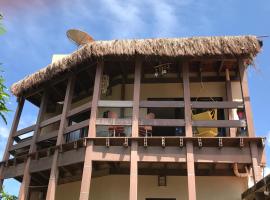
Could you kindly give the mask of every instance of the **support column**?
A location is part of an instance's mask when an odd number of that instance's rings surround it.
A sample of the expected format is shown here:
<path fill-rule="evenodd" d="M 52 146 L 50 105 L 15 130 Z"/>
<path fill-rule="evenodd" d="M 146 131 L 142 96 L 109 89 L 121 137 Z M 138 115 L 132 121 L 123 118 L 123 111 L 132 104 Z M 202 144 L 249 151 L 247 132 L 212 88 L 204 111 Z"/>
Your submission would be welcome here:
<path fill-rule="evenodd" d="M 64 131 L 66 127 L 68 122 L 67 117 L 68 112 L 70 109 L 74 89 L 75 81 L 75 76 L 71 76 L 68 80 L 67 88 L 66 91 L 65 95 L 64 104 L 61 117 L 59 129 L 57 139 L 56 146 L 58 146 L 58 147 L 62 144 L 64 135 Z M 55 195 L 58 179 L 59 172 L 57 163 L 58 159 L 59 150 L 60 149 L 56 148 L 53 156 L 49 182 L 47 191 L 46 200 L 53 200 L 55 199 Z"/>
<path fill-rule="evenodd" d="M 11 128 L 10 132 L 5 149 L 4 154 L 2 160 L 3 161 L 7 161 L 9 159 L 10 155 L 9 150 L 12 145 L 14 140 L 13 137 L 14 134 L 17 130 L 19 122 L 23 108 L 25 100 L 22 96 L 21 98 L 17 98 L 17 103 L 18 103 L 14 117 Z M 1 164 L 0 171 L 0 189 L 2 189 L 2 186 L 4 181 L 3 174 L 4 168 L 4 164 Z"/>
<path fill-rule="evenodd" d="M 226 77 L 226 89 L 227 101 L 233 101 L 232 92 L 232 84 L 230 78 L 230 73 L 228 68 L 225 69 Z M 236 130 L 238 129 L 234 128 L 230 128 L 229 131 L 230 137 L 236 137 Z M 228 112 L 228 118 L 229 120 L 233 120 L 233 114 L 232 109 L 229 109 Z"/>
<path fill-rule="evenodd" d="M 141 74 L 142 62 L 140 58 L 136 58 L 135 68 L 134 87 L 133 102 L 132 123 L 132 137 L 136 138 L 139 134 L 138 135 L 139 129 L 139 110 L 140 94 Z M 129 200 L 137 200 L 138 192 L 138 145 L 137 141 L 132 141 L 131 147 L 130 168 L 130 185 L 129 196 Z"/>
<path fill-rule="evenodd" d="M 37 118 L 36 125 L 33 136 L 31 145 L 29 150 L 29 154 L 31 155 L 32 153 L 36 151 L 36 140 L 38 135 L 40 131 L 40 125 L 44 112 L 45 112 L 48 98 L 48 94 L 46 90 L 43 94 L 41 101 L 39 112 Z M 19 194 L 19 198 L 20 200 L 24 200 L 28 199 L 29 191 L 29 187 L 31 180 L 31 175 L 29 171 L 31 161 L 31 157 L 29 156 L 28 157 L 25 166 L 24 171 L 23 180 L 21 184 Z"/>
<path fill-rule="evenodd" d="M 255 131 L 251 106 L 249 93 L 248 84 L 246 67 L 244 61 L 245 60 L 240 60 L 239 63 L 239 67 L 240 79 L 242 94 L 244 105 L 245 113 L 246 117 L 247 127 L 248 136 L 251 137 L 255 137 Z M 251 141 L 250 146 L 251 152 L 252 166 L 254 183 L 257 183 L 262 177 L 259 171 L 260 167 L 258 164 L 258 148 L 256 143 L 252 142 Z"/>
<path fill-rule="evenodd" d="M 186 137 L 192 137 L 193 135 L 192 131 L 191 112 L 190 92 L 189 75 L 189 67 L 188 62 L 184 62 L 183 65 L 183 84 L 184 94 L 185 114 L 185 129 Z M 187 141 L 186 144 L 187 169 L 188 189 L 188 196 L 189 200 L 196 200 L 196 194 L 195 175 L 194 160 L 193 145 L 192 141 Z"/>
<path fill-rule="evenodd" d="M 94 88 L 92 102 L 90 118 L 89 123 L 89 127 L 88 136 L 89 138 L 96 137 L 96 121 L 98 109 L 98 103 L 100 95 L 100 87 L 101 79 L 103 72 L 104 64 L 103 60 L 97 64 L 97 66 L 95 78 Z M 92 171 L 92 160 L 91 156 L 93 149 L 93 141 L 88 141 L 86 148 L 82 178 L 81 186 L 80 191 L 80 200 L 88 200 L 90 195 L 90 190 Z"/>

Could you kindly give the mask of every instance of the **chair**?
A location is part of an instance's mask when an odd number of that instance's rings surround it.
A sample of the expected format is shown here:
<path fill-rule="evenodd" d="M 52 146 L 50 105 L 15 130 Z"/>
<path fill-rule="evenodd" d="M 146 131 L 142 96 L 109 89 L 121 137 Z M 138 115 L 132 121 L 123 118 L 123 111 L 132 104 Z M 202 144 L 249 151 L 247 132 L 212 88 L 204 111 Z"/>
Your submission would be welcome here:
<path fill-rule="evenodd" d="M 209 121 L 213 120 L 217 120 L 217 111 L 218 110 L 214 109 L 212 110 L 211 110 L 197 114 L 192 115 L 192 120 L 205 120 Z M 218 129 L 216 128 L 211 128 L 207 127 L 203 128 L 198 127 L 196 128 L 197 132 L 196 134 L 195 132 L 195 136 L 200 137 L 216 137 L 218 134 Z"/>
<path fill-rule="evenodd" d="M 146 137 L 151 136 L 152 138 L 152 126 L 140 126 L 139 129 L 139 136 L 144 137 Z M 145 119 L 153 119 L 155 118 L 155 114 L 153 113 L 148 113 L 145 117 Z"/>
<path fill-rule="evenodd" d="M 114 125 L 113 126 L 109 126 L 108 129 L 108 137 L 118 137 L 125 136 L 124 130 L 124 126 L 120 126 Z M 108 118 L 115 119 L 119 118 L 118 117 L 117 113 L 110 111 L 108 114 Z"/>

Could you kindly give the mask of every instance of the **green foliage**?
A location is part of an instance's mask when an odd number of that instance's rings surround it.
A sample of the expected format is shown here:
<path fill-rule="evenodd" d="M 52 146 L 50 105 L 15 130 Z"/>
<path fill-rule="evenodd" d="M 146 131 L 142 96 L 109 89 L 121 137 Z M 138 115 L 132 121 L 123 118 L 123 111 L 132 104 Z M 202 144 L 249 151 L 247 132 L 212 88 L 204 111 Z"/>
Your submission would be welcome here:
<path fill-rule="evenodd" d="M 2 21 L 3 17 L 0 13 L 0 35 L 4 34 L 6 31 L 4 27 L 3 26 Z"/>
<path fill-rule="evenodd" d="M 6 90 L 6 86 L 4 85 L 4 81 L 5 81 L 2 75 L 0 75 L 0 117 L 7 125 L 7 121 L 5 115 L 5 114 L 10 111 L 9 110 L 6 105 L 7 105 L 7 102 L 9 98 L 8 92 L 7 94 Z"/>
<path fill-rule="evenodd" d="M 0 117 L 7 125 L 7 121 L 5 116 L 8 111 L 9 113 L 9 110 L 6 105 L 7 105 L 7 100 L 8 102 L 9 96 L 7 92 L 6 93 L 7 89 L 5 85 L 4 86 L 4 81 L 5 81 L 2 75 L 0 75 Z M 1 35 L 1 30 L 4 30 L 4 28 L 2 28 L 2 26 L 1 22 L 3 18 L 3 17 L 0 13 L 0 33 Z M 4 72 L 0 70 L 0 73 Z"/>
<path fill-rule="evenodd" d="M 5 190 L 1 190 L 0 195 L 0 199 L 3 200 L 18 200 L 18 198 L 16 196 L 7 194 L 6 192 L 3 191 Z"/>

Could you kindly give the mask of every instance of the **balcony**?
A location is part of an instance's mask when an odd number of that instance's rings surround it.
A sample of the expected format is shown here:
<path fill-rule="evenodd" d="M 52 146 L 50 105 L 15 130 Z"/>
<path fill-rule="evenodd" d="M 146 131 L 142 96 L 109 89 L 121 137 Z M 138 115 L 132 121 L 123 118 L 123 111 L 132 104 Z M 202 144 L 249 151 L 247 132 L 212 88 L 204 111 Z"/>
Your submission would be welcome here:
<path fill-rule="evenodd" d="M 232 137 L 224 135 L 218 135 L 215 137 L 198 137 L 194 130 L 193 133 L 193 137 L 186 137 L 185 132 L 178 136 L 175 131 L 175 135 L 166 135 L 166 131 L 163 135 L 156 135 L 154 128 L 150 137 L 149 135 L 134 137 L 132 137 L 130 132 L 123 132 L 123 135 L 110 135 L 108 127 L 130 127 L 130 129 L 122 129 L 125 130 L 131 131 L 132 122 L 132 118 L 96 118 L 96 127 L 103 126 L 107 127 L 107 131 L 106 136 L 99 136 L 97 130 L 97 135 L 94 137 L 88 137 L 89 117 L 91 109 L 91 101 L 80 106 L 70 110 L 67 115 L 67 118 L 74 122 L 68 124 L 64 131 L 65 142 L 61 146 L 73 146 L 75 149 L 87 140 L 93 140 L 95 145 L 108 146 L 130 146 L 132 140 L 138 141 L 139 146 L 159 146 L 164 147 L 169 146 L 184 147 L 186 141 L 192 141 L 196 147 L 216 147 L 221 148 L 225 146 L 242 148 L 249 145 L 247 144 L 251 141 L 257 141 L 260 145 L 264 145 L 264 138 L 248 137 L 248 133 L 244 135 L 238 131 L 246 127 L 246 120 L 191 120 L 192 127 L 208 128 L 213 127 L 224 132 L 233 130 L 240 133 L 237 137 Z M 17 131 L 13 137 L 16 143 L 9 148 L 10 153 L 17 158 L 22 155 L 27 155 L 31 144 L 34 142 L 32 135 L 24 139 L 19 139 L 24 137 L 35 130 L 36 125 L 30 125 L 32 126 Z M 243 102 L 229 102 L 225 101 L 215 102 L 191 101 L 190 106 L 193 109 L 217 109 L 224 112 L 233 109 L 243 109 Z M 184 129 L 185 125 L 185 119 L 151 119 L 139 118 L 139 127 L 143 127 L 147 126 L 154 127 L 165 127 L 168 131 L 172 126 L 174 130 L 179 127 Z M 58 130 L 54 130 L 54 131 L 41 134 L 35 139 L 38 146 L 38 151 L 44 152 L 57 148 L 56 141 L 58 134 Z M 141 108 L 175 108 L 184 109 L 184 101 L 140 101 L 139 106 Z M 115 108 L 133 108 L 133 101 L 110 101 L 100 100 L 98 103 L 98 107 Z M 59 123 L 61 119 L 61 115 L 58 115 L 40 122 L 40 127 L 41 129 L 52 124 Z"/>

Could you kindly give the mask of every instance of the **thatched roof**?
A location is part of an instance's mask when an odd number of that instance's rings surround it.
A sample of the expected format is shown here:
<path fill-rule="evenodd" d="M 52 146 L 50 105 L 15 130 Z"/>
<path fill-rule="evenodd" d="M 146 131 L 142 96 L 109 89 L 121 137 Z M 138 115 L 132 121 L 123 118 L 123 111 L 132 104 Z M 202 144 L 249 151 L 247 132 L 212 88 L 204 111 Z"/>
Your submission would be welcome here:
<path fill-rule="evenodd" d="M 11 90 L 14 95 L 19 96 L 23 95 L 24 93 L 36 88 L 50 80 L 71 70 L 74 71 L 80 64 L 93 59 L 105 59 L 109 58 L 130 59 L 134 58 L 136 56 L 141 56 L 145 58 L 171 58 L 171 59 L 183 57 L 203 57 L 226 56 L 237 57 L 242 56 L 246 56 L 253 59 L 260 50 L 260 43 L 256 36 L 226 36 L 224 37 L 197 37 L 185 38 L 163 39 L 118 40 L 106 41 L 96 41 L 85 45 L 68 56 L 60 60 L 49 65 L 33 74 L 26 77 L 20 81 L 12 85 Z"/>

